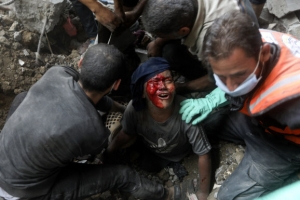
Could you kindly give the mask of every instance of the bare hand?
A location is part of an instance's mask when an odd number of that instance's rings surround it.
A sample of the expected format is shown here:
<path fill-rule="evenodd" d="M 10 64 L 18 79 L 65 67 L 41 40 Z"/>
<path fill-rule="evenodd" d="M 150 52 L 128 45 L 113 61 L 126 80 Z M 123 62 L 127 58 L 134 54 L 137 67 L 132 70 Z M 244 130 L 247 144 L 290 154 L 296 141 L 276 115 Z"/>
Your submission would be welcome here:
<path fill-rule="evenodd" d="M 196 195 L 198 200 L 207 200 L 208 195 L 200 192 L 201 191 L 197 191 Z"/>
<path fill-rule="evenodd" d="M 135 14 L 132 12 L 126 12 L 124 16 L 124 21 L 121 26 L 119 26 L 116 30 L 115 28 L 115 33 L 116 35 L 120 35 L 122 32 L 126 30 L 132 26 L 132 24 L 134 24 L 136 20 L 135 18 Z"/>
<path fill-rule="evenodd" d="M 104 7 L 100 12 L 96 13 L 95 13 L 97 21 L 107 28 L 112 32 L 114 31 L 122 24 L 123 20 L 123 19 L 113 12 L 108 8 Z"/>

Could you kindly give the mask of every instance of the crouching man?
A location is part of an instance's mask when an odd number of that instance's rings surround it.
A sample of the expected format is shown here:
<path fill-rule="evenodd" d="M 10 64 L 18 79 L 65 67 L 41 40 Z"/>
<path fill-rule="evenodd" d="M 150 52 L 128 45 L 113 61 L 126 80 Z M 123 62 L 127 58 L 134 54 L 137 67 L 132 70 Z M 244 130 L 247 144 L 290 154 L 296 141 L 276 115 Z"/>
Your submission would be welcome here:
<path fill-rule="evenodd" d="M 202 200 L 207 198 L 209 192 L 211 163 L 209 151 L 211 147 L 201 126 L 196 126 L 188 124 L 181 120 L 179 112 L 180 102 L 184 100 L 184 97 L 175 94 L 175 88 L 173 78 L 171 73 L 169 63 L 163 58 L 156 57 L 151 59 L 139 66 L 132 76 L 132 88 L 133 99 L 126 108 L 122 121 L 122 130 L 113 140 L 107 150 L 109 155 L 132 140 L 137 136 L 143 141 L 143 146 L 154 155 L 158 156 L 154 159 L 150 160 L 152 156 L 147 157 L 148 163 L 152 163 L 152 167 L 160 166 L 163 167 L 163 163 L 167 163 L 171 161 L 178 162 L 193 151 L 199 156 L 198 166 L 201 182 L 197 195 L 198 199 Z"/>
<path fill-rule="evenodd" d="M 163 186 L 140 176 L 134 170 L 122 165 L 93 165 L 74 163 L 70 162 L 73 158 L 89 154 L 100 153 L 107 143 L 109 131 L 104 125 L 97 111 L 96 106 L 107 107 L 109 102 L 106 96 L 111 90 L 115 90 L 119 87 L 124 62 L 122 53 L 112 46 L 104 44 L 98 44 L 88 49 L 81 63 L 81 74 L 71 67 L 56 66 L 49 69 L 41 79 L 31 87 L 24 99 L 19 96 L 13 103 L 10 115 L 0 135 L 0 153 L 1 157 L 0 168 L 0 195 L 6 199 L 49 199 L 82 199 L 113 188 L 121 191 L 130 193 L 137 198 L 163 200 L 167 198 L 168 192 Z"/>

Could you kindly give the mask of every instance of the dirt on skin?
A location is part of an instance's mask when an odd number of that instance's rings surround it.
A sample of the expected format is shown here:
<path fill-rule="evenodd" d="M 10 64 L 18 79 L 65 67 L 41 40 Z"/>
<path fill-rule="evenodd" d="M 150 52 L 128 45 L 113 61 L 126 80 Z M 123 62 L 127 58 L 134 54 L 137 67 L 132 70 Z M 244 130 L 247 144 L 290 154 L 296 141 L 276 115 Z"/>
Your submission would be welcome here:
<path fill-rule="evenodd" d="M 80 56 L 74 46 L 78 46 L 78 42 L 75 41 L 71 42 L 69 37 L 65 33 L 61 32 L 61 27 L 58 26 L 56 30 L 59 34 L 51 34 L 61 36 L 61 38 L 66 38 L 70 46 L 66 45 L 67 42 L 59 42 L 52 38 L 50 32 L 49 36 L 50 44 L 54 47 L 53 51 L 58 52 L 67 52 L 67 54 L 51 54 L 48 48 L 48 45 L 45 38 L 43 38 L 43 46 L 38 60 L 35 53 L 37 46 L 37 41 L 38 34 L 29 32 L 25 30 L 21 23 L 16 20 L 14 16 L 0 10 L 0 95 L 0 129 L 1 131 L 6 120 L 7 114 L 14 97 L 18 94 L 29 89 L 33 84 L 39 80 L 50 67 L 57 65 L 65 65 L 77 68 L 77 64 L 80 58 Z M 183 187 L 183 199 L 187 199 L 187 192 L 195 192 L 198 186 L 195 180 L 199 180 L 198 167 L 198 155 L 192 155 L 184 159 L 183 164 L 189 174 L 185 176 L 181 184 Z M 167 169 L 158 174 L 143 173 L 143 175 L 150 179 L 155 180 L 165 185 L 165 187 L 169 187 L 179 182 L 170 169 Z M 213 154 L 213 162 L 214 162 L 212 170 L 212 186 L 215 182 L 214 171 L 220 166 L 219 158 L 219 154 Z M 87 199 L 116 199 L 116 195 L 112 195 L 110 191 L 108 191 L 100 195 L 96 195 Z M 221 144 L 219 147 L 217 144 L 215 152 L 235 152 L 226 150 L 226 144 Z M 231 154 L 226 153 L 224 157 L 224 163 L 229 164 L 226 160 Z M 228 176 L 221 175 L 218 179 L 223 180 Z M 231 173 L 232 170 L 229 172 L 225 170 L 226 174 Z M 132 196 L 127 199 L 134 199 Z"/>

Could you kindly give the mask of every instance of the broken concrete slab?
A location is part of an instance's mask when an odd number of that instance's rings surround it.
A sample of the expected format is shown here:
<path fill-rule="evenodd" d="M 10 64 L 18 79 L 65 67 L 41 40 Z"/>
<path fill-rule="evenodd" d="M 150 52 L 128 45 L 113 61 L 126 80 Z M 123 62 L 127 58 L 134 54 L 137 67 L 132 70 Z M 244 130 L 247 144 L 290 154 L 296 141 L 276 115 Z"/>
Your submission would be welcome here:
<path fill-rule="evenodd" d="M 289 27 L 288 29 L 288 33 L 290 34 L 299 40 L 300 40 L 300 22 L 299 24 L 295 24 Z"/>
<path fill-rule="evenodd" d="M 280 18 L 287 14 L 295 11 L 300 10 L 300 5 L 299 0 L 269 0 L 271 1 L 267 1 L 267 6 L 270 12 L 271 13 L 275 15 L 276 17 Z"/>
<path fill-rule="evenodd" d="M 0 44 L 2 44 L 6 46 L 7 47 L 11 46 L 10 45 L 10 42 L 9 41 L 6 37 L 2 36 L 0 36 Z"/>
<path fill-rule="evenodd" d="M 6 26 L 11 26 L 13 23 L 15 21 L 8 16 L 6 15 L 3 16 L 0 16 L 0 20 L 3 25 Z"/>
<path fill-rule="evenodd" d="M 275 16 L 269 12 L 269 9 L 265 6 L 262 11 L 260 17 L 260 19 L 264 21 L 266 23 L 272 23 L 274 19 Z"/>
<path fill-rule="evenodd" d="M 299 24 L 300 23 L 298 18 L 295 14 L 294 12 L 292 13 L 290 13 L 279 19 L 279 21 L 280 21 L 287 27 L 291 26 L 295 24 Z"/>
<path fill-rule="evenodd" d="M 47 16 L 47 22 L 45 27 L 45 31 L 48 32 L 52 30 L 59 20 L 62 13 L 64 11 L 67 0 L 23 0 L 21 1 L 15 1 L 15 3 L 16 15 L 19 20 L 24 26 L 24 27 L 30 31 L 35 32 L 41 33 L 42 31 L 43 25 L 46 18 Z"/>

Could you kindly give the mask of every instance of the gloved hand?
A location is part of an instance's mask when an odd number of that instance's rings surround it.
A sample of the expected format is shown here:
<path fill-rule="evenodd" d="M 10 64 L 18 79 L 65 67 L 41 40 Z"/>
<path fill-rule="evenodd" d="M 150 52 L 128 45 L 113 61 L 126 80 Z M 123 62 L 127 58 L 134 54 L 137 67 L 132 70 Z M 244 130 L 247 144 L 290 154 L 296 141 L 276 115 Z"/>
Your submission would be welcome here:
<path fill-rule="evenodd" d="M 212 91 L 212 92 L 205 96 L 205 98 L 193 99 L 187 99 L 181 102 L 181 108 L 179 112 L 182 116 L 182 120 L 186 121 L 186 123 L 190 123 L 191 120 L 195 117 L 196 117 L 192 122 L 193 125 L 197 124 L 205 119 L 211 111 L 215 108 L 223 106 L 228 105 L 228 103 L 225 97 L 225 94 L 221 89 L 217 88 Z"/>

